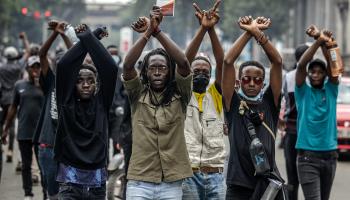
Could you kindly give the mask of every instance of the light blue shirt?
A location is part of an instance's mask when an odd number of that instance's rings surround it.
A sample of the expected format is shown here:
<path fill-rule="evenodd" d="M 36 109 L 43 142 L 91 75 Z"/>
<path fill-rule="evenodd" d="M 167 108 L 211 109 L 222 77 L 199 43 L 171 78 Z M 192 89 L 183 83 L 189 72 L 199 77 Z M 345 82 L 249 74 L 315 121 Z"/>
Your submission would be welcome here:
<path fill-rule="evenodd" d="M 328 151 L 337 149 L 337 133 L 336 110 L 338 91 L 338 85 L 326 80 L 322 89 L 316 89 L 306 83 L 299 87 L 296 85 L 295 92 L 295 100 L 298 113 L 297 122 L 298 137 L 297 138 L 296 148 L 299 149 L 315 151 Z"/>

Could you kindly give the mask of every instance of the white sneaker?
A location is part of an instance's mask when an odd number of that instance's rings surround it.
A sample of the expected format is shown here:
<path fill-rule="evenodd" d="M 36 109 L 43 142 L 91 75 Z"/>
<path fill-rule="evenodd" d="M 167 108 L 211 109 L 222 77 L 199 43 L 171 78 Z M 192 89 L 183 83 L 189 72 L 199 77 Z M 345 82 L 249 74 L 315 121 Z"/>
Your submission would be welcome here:
<path fill-rule="evenodd" d="M 25 196 L 24 200 L 33 200 L 33 197 L 31 196 Z"/>

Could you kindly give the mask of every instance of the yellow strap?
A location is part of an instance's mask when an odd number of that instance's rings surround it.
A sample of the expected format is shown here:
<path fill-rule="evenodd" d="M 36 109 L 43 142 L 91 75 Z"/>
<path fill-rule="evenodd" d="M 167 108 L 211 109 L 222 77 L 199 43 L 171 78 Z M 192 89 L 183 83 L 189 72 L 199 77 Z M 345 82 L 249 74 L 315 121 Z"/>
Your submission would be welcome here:
<path fill-rule="evenodd" d="M 222 111 L 223 107 L 222 100 L 222 96 L 218 91 L 215 86 L 215 84 L 211 84 L 209 87 L 207 92 L 210 93 L 213 99 L 215 108 L 218 114 L 220 115 Z M 198 102 L 199 110 L 201 112 L 203 112 L 203 99 L 206 93 L 199 93 L 193 92 Z"/>

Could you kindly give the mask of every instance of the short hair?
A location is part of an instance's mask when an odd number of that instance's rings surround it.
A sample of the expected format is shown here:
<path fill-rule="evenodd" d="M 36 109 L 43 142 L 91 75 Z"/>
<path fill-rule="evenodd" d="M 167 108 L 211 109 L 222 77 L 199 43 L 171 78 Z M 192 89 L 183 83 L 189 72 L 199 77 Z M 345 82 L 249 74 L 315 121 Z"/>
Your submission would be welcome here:
<path fill-rule="evenodd" d="M 117 46 L 112 44 L 112 45 L 107 46 L 106 50 L 107 49 L 114 48 L 118 49 L 118 47 Z"/>
<path fill-rule="evenodd" d="M 91 71 L 97 76 L 97 70 L 93 65 L 85 63 L 84 63 L 80 66 L 80 70 L 83 69 L 87 69 Z"/>
<path fill-rule="evenodd" d="M 239 78 L 241 78 L 243 69 L 246 67 L 250 66 L 254 66 L 262 70 L 263 72 L 263 77 L 265 80 L 265 69 L 262 64 L 256 61 L 247 61 L 245 62 L 244 62 L 240 65 L 239 70 L 239 74 L 238 72 Z"/>
<path fill-rule="evenodd" d="M 199 55 L 197 56 L 193 59 L 193 60 L 191 64 L 195 61 L 198 60 L 202 60 L 208 63 L 210 67 L 210 71 L 211 73 L 212 66 L 210 61 L 208 57 L 200 55 Z"/>

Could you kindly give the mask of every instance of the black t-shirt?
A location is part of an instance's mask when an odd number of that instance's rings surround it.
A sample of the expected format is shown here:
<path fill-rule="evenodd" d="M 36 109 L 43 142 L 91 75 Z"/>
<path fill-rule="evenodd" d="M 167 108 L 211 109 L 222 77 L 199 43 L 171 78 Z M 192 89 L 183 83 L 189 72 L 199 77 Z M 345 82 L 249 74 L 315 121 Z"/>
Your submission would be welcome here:
<path fill-rule="evenodd" d="M 18 81 L 15 85 L 14 92 L 13 105 L 17 107 L 18 126 L 17 137 L 18 140 L 32 140 L 35 130 L 40 114 L 44 98 L 43 97 L 43 93 L 41 89 L 37 87 L 32 83 L 28 81 L 22 81 Z"/>
<path fill-rule="evenodd" d="M 232 184 L 254 189 L 257 183 L 258 177 L 254 177 L 255 169 L 250 157 L 249 148 L 251 141 L 249 134 L 245 125 L 244 124 L 243 116 L 239 115 L 240 98 L 236 92 L 233 95 L 231 102 L 231 109 L 227 112 L 225 110 L 225 115 L 228 125 L 229 130 L 230 152 L 227 179 L 227 184 Z M 270 87 L 268 87 L 260 104 L 248 105 L 252 110 L 258 112 L 263 115 L 263 120 L 271 129 L 275 134 L 279 113 L 279 105 L 277 108 L 274 103 L 274 99 L 272 91 Z M 275 142 L 273 138 L 266 128 L 261 125 L 259 127 L 255 127 L 258 139 L 259 138 L 264 146 L 269 159 L 270 166 L 273 166 L 274 170 L 278 173 L 274 158 L 275 158 Z"/>
<path fill-rule="evenodd" d="M 33 140 L 36 143 L 47 144 L 53 146 L 54 142 L 57 125 L 57 121 L 58 117 L 56 100 L 55 87 L 55 77 L 53 73 L 49 67 L 47 75 L 45 76 L 41 73 L 40 79 L 40 83 L 42 87 L 44 94 L 45 98 L 42 111 L 41 112 L 40 117 Z"/>

